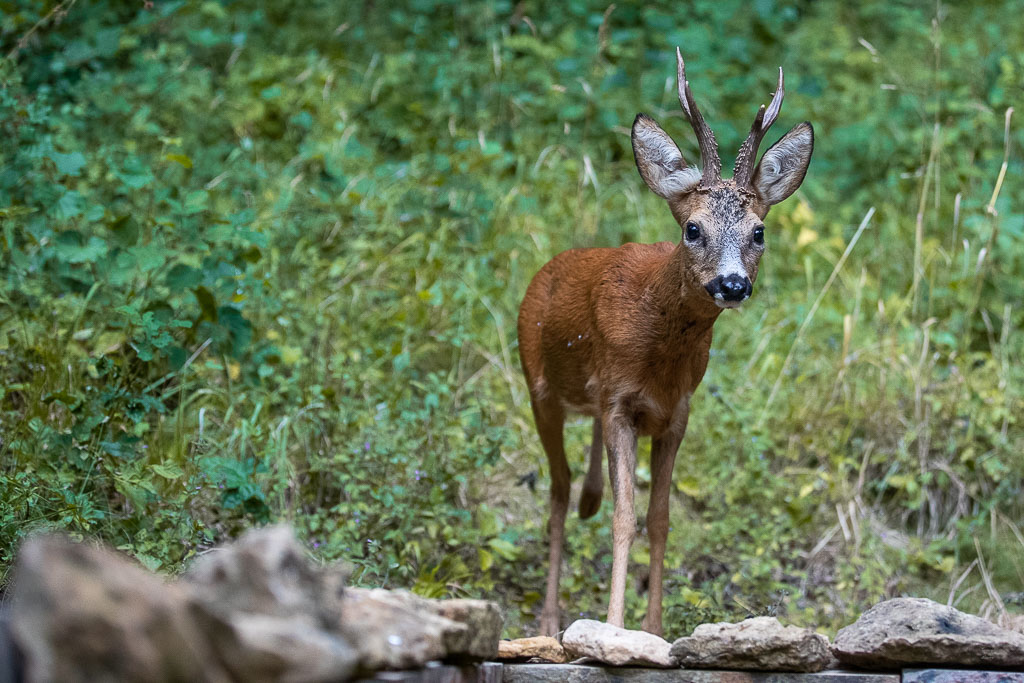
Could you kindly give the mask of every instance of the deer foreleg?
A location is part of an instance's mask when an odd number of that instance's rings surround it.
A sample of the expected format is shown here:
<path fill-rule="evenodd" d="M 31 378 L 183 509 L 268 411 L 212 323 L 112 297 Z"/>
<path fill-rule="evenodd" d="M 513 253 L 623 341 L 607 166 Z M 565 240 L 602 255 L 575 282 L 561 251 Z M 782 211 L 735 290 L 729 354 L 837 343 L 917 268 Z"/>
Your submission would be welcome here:
<path fill-rule="evenodd" d="M 650 555 L 648 601 L 648 609 L 642 625 L 643 630 L 662 636 L 662 607 L 663 565 L 669 525 L 669 507 L 673 468 L 681 437 L 666 436 L 653 440 L 651 452 L 652 483 L 647 516 L 647 528 L 650 546 Z"/>
<path fill-rule="evenodd" d="M 620 627 L 624 626 L 625 591 L 629 551 L 636 532 L 636 517 L 634 507 L 634 477 L 636 462 L 637 433 L 633 425 L 614 412 L 603 416 L 603 430 L 609 461 L 609 469 L 614 501 L 613 524 L 613 561 L 607 623 Z"/>

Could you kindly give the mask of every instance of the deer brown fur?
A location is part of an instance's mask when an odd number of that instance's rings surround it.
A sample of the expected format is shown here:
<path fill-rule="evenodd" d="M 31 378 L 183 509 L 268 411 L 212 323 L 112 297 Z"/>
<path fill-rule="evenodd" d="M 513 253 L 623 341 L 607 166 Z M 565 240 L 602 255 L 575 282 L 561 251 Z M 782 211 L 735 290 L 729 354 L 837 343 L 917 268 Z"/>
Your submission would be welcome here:
<path fill-rule="evenodd" d="M 623 627 L 628 554 L 635 535 L 634 482 L 637 438 L 651 436 L 651 488 L 646 523 L 650 544 L 649 606 L 642 628 L 660 635 L 663 562 L 668 532 L 668 510 L 673 464 L 686 428 L 691 397 L 707 370 L 713 325 L 724 308 L 736 308 L 750 295 L 764 247 L 762 222 L 770 207 L 791 195 L 803 181 L 814 144 L 810 123 L 798 124 L 766 152 L 756 169 L 752 168 L 761 138 L 778 115 L 783 95 L 781 68 L 777 90 L 767 110 L 762 105 L 738 158 L 733 179 L 721 179 L 716 139 L 695 105 L 677 49 L 679 101 L 700 143 L 703 169 L 689 168 L 675 143 L 652 119 L 640 113 L 633 124 L 632 143 L 638 170 L 649 187 L 665 200 L 684 233 L 679 243 L 627 244 L 617 248 L 574 249 L 557 255 L 534 276 L 522 301 L 518 322 L 520 352 L 538 432 L 551 469 L 549 570 L 540 628 L 552 636 L 559 628 L 558 583 L 571 478 L 563 443 L 563 424 L 569 412 L 594 416 L 589 466 L 578 508 L 583 518 L 597 513 L 603 493 L 601 446 L 606 447 L 613 498 L 613 559 L 607 622 Z"/>

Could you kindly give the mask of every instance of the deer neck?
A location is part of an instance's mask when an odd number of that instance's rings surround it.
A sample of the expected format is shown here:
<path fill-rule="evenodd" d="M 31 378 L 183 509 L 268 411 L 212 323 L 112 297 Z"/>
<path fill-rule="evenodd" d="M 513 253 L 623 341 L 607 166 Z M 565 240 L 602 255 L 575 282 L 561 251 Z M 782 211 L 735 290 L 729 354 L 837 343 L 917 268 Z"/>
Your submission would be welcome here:
<path fill-rule="evenodd" d="M 658 265 L 652 275 L 650 287 L 645 297 L 649 316 L 652 320 L 651 329 L 657 330 L 660 337 L 677 337 L 681 334 L 702 336 L 710 330 L 722 310 L 702 291 L 694 288 L 699 286 L 684 281 L 685 254 L 681 245 L 677 245 L 664 261 Z"/>

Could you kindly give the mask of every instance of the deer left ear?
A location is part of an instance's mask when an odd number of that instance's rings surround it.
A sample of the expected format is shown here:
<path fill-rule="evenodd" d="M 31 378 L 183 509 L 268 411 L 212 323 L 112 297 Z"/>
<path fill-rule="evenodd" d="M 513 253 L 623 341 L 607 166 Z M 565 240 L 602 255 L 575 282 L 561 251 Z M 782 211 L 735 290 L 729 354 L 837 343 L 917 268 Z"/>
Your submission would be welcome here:
<path fill-rule="evenodd" d="M 671 200 L 689 192 L 700 182 L 701 174 L 696 168 L 688 167 L 677 145 L 667 133 L 651 118 L 641 113 L 637 115 L 633 125 L 631 134 L 634 156 L 640 175 L 652 191 L 666 200 Z"/>
<path fill-rule="evenodd" d="M 763 201 L 769 205 L 777 204 L 793 194 L 803 181 L 808 168 L 814 144 L 813 128 L 809 122 L 803 122 L 795 126 L 784 136 L 765 152 L 751 180 L 751 184 Z"/>

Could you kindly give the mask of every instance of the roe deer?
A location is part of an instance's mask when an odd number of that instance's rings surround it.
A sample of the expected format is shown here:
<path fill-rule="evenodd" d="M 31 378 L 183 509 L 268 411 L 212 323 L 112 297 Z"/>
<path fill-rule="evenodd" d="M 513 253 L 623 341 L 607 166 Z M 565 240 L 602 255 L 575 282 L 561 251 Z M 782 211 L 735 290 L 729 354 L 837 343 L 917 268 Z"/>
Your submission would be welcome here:
<path fill-rule="evenodd" d="M 779 113 L 784 93 L 781 67 L 777 88 L 767 109 L 762 104 L 735 161 L 733 179 L 722 179 L 716 139 L 699 111 L 686 80 L 683 59 L 677 47 L 677 85 L 680 104 L 699 142 L 702 169 L 688 166 L 675 142 L 652 118 L 638 113 L 632 127 L 632 145 L 638 172 L 653 192 L 665 200 L 682 230 L 681 241 L 568 250 L 554 257 L 533 278 L 522 301 L 518 322 L 520 351 L 536 424 L 551 469 L 549 569 L 540 629 L 553 636 L 559 628 L 558 583 L 571 478 L 563 446 L 563 423 L 568 412 L 594 416 L 589 465 L 579 505 L 580 516 L 587 519 L 598 511 L 602 495 L 601 446 L 606 445 L 613 498 L 613 550 L 608 623 L 623 627 L 628 552 L 635 536 L 634 479 L 638 436 L 651 435 L 651 490 L 646 522 L 650 545 L 649 601 L 643 629 L 662 634 L 662 580 L 672 468 L 687 425 L 691 396 L 706 372 L 714 322 L 724 308 L 737 308 L 750 296 L 765 245 L 763 220 L 771 206 L 789 197 L 803 181 L 813 149 L 813 130 L 808 122 L 798 124 L 766 151 L 755 169 L 758 146 Z"/>

